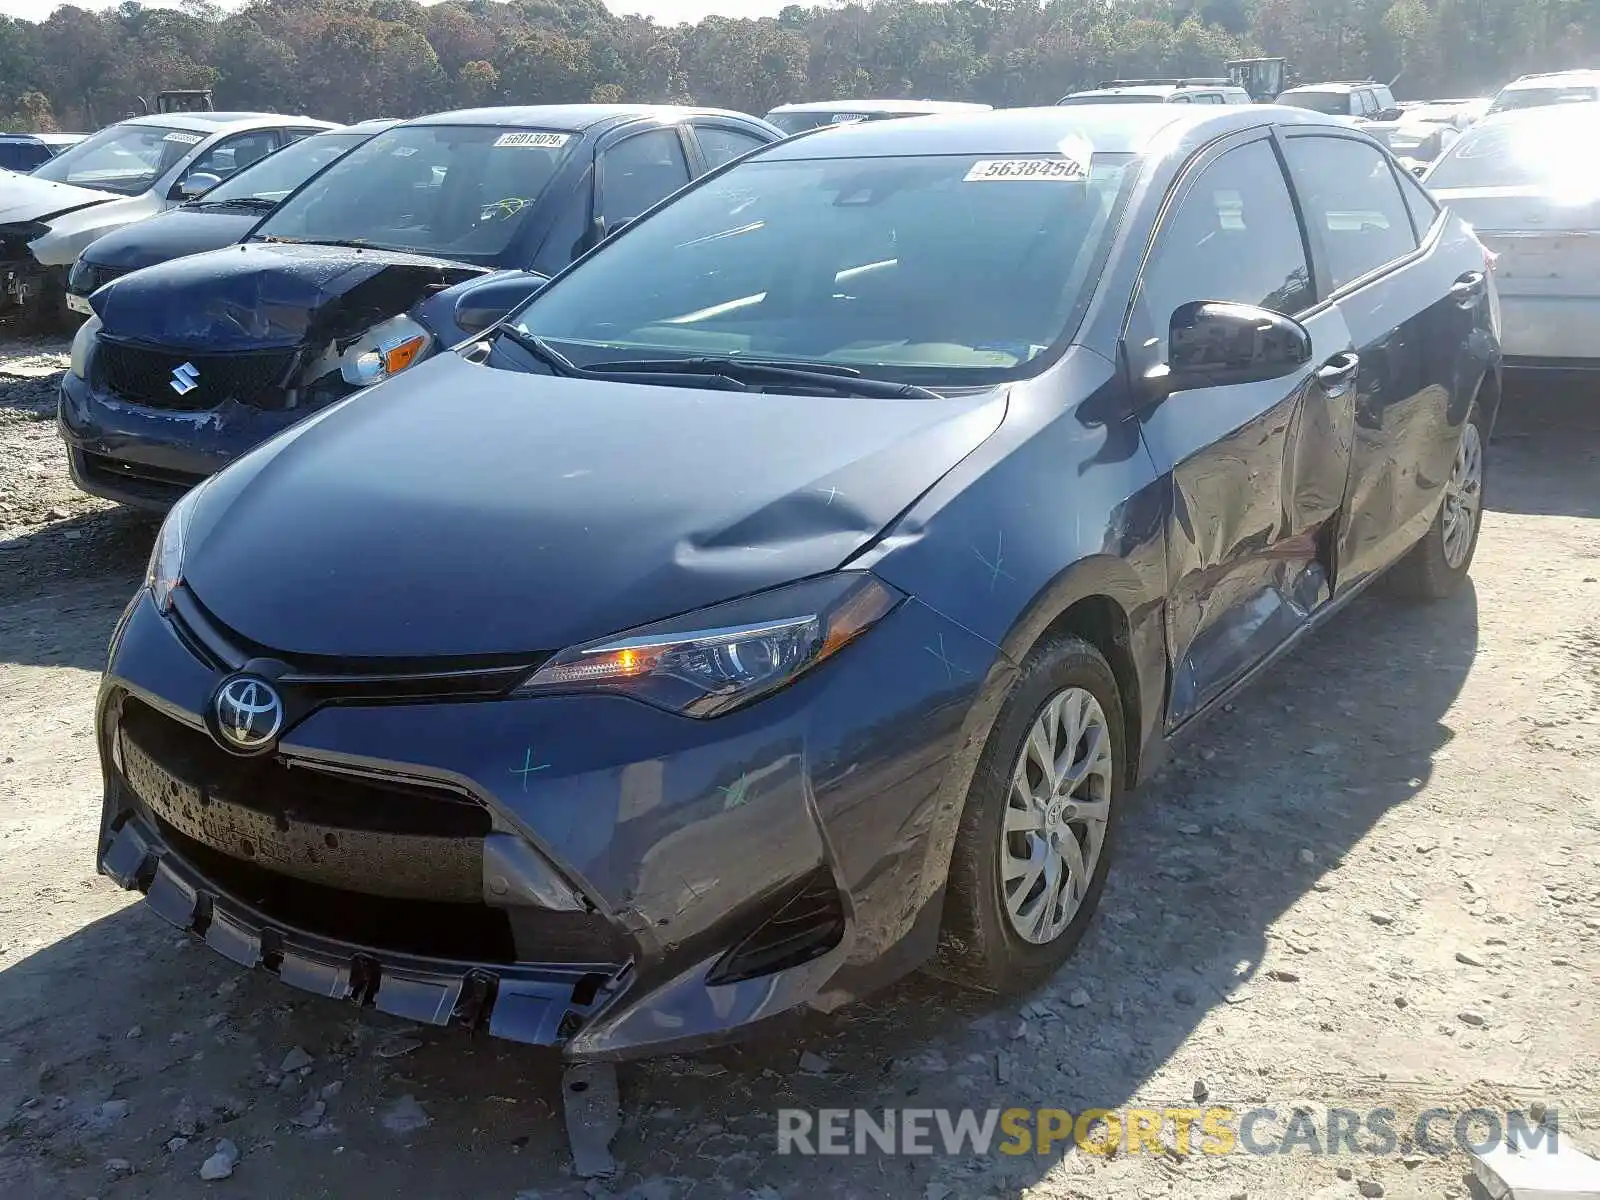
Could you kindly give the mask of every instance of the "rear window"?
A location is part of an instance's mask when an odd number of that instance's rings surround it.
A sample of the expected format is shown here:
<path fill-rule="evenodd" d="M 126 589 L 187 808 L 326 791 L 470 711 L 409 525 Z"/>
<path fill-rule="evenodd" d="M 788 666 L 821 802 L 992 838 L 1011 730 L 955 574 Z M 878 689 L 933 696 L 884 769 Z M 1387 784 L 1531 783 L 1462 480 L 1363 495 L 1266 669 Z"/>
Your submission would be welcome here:
<path fill-rule="evenodd" d="M 1075 329 L 1126 198 L 1132 155 L 911 156 L 868 159 L 749 160 L 686 193 L 624 233 L 534 299 L 516 321 L 526 332 L 551 340 L 578 363 L 669 355 L 745 355 L 852 367 L 869 376 L 940 386 L 978 385 L 1032 373 L 1036 361 Z"/>
<path fill-rule="evenodd" d="M 1330 115 L 1351 115 L 1351 94 L 1344 92 L 1307 90 L 1286 92 L 1279 99 L 1278 103 Z"/>
<path fill-rule="evenodd" d="M 869 119 L 868 114 L 848 111 L 805 111 L 797 112 L 769 114 L 766 120 L 787 134 L 791 135 L 813 129 L 836 124 L 852 124 Z"/>
<path fill-rule="evenodd" d="M 1511 124 L 1494 123 L 1469 130 L 1441 157 L 1426 178 L 1431 189 L 1514 187 L 1557 188 L 1567 186 L 1583 187 L 1592 179 L 1593 169 L 1587 154 L 1600 130 L 1600 118 L 1581 120 L 1569 119 L 1579 114 L 1560 114 L 1560 120 L 1542 117 L 1515 118 Z"/>
<path fill-rule="evenodd" d="M 1089 104 L 1113 104 L 1164 103 L 1168 97 L 1154 94 L 1121 94 L 1086 95 L 1069 96 L 1062 99 L 1058 104 L 1065 106 Z"/>

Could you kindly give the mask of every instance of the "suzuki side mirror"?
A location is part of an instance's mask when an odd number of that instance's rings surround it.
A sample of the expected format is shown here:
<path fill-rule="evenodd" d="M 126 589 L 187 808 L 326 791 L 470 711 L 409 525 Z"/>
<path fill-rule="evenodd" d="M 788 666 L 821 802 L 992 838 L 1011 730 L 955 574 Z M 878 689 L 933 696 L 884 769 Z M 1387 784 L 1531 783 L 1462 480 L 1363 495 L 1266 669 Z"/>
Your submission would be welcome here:
<path fill-rule="evenodd" d="M 1380 111 L 1375 119 L 1384 122 L 1390 122 L 1400 120 L 1403 116 L 1403 110 L 1398 107 L 1390 107 Z"/>
<path fill-rule="evenodd" d="M 222 180 L 220 176 L 207 172 L 194 172 L 185 176 L 175 185 L 173 198 L 187 200 L 196 199 L 220 184 Z"/>
<path fill-rule="evenodd" d="M 1294 319 L 1267 309 L 1235 303 L 1201 301 L 1181 305 L 1171 316 L 1168 338 L 1168 362 L 1150 370 L 1144 380 L 1156 398 L 1186 390 L 1269 381 L 1293 375 L 1312 359 L 1312 341 L 1308 330 Z"/>
<path fill-rule="evenodd" d="M 469 287 L 457 302 L 453 316 L 456 326 L 466 336 L 478 334 L 499 322 L 548 283 L 548 277 L 532 272 L 516 272 L 488 279 L 474 287 Z"/>

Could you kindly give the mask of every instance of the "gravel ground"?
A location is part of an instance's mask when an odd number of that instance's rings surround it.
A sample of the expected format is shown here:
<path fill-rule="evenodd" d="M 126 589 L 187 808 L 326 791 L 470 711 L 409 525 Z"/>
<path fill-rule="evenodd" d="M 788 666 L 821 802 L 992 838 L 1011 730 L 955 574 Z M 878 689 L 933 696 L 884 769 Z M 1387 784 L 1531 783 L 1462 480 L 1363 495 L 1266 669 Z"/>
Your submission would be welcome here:
<path fill-rule="evenodd" d="M 26 1197 L 425 1195 L 431 1197 L 836 1197 L 1467 1196 L 1466 1154 L 1358 1156 L 1053 1153 L 1018 1157 L 778 1157 L 777 1108 L 1095 1107 L 1220 1105 L 1400 1110 L 1551 1104 L 1567 1139 L 1592 1145 L 1600 1116 L 1600 1020 L 1593 999 L 1600 976 L 1600 715 L 1600 413 L 1591 394 L 1513 396 L 1491 456 L 1490 512 L 1470 589 L 1441 606 L 1408 609 L 1371 594 L 1190 743 L 1130 805 L 1101 914 L 1076 959 L 1033 997 L 987 1002 L 920 977 L 784 1041 L 622 1068 L 621 1173 L 604 1185 L 575 1180 L 559 1113 L 559 1064 L 547 1053 L 404 1024 L 306 997 L 191 944 L 93 872 L 92 849 L 100 793 L 89 716 L 108 633 L 149 552 L 152 521 L 77 495 L 68 480 L 52 417 L 61 345 L 0 344 L 0 1195 Z"/>

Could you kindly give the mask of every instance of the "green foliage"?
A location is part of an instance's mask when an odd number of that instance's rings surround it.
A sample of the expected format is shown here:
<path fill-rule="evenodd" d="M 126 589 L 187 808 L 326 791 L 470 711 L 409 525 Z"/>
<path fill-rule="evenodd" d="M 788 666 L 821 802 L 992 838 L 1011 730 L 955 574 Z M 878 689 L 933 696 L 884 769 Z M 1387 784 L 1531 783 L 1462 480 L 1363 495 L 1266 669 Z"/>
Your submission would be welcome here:
<path fill-rule="evenodd" d="M 218 108 L 272 109 L 346 120 L 496 103 L 611 101 L 699 102 L 760 113 L 783 101 L 877 95 L 977 99 L 1000 105 L 1051 103 L 1069 90 L 1115 76 L 1220 73 L 1226 59 L 1262 53 L 1285 55 L 1300 79 L 1398 76 L 1401 96 L 1483 94 L 1520 71 L 1580 65 L 1600 57 L 1600 0 L 868 0 L 789 5 L 774 19 L 713 18 L 676 28 L 610 12 L 600 0 L 449 0 L 426 8 L 414 0 L 252 0 L 233 12 L 207 0 L 181 0 L 177 8 L 151 9 L 131 0 L 101 12 L 63 6 L 40 24 L 0 17 L 0 117 L 9 125 L 88 129 L 135 111 L 163 87 L 215 86 Z"/>

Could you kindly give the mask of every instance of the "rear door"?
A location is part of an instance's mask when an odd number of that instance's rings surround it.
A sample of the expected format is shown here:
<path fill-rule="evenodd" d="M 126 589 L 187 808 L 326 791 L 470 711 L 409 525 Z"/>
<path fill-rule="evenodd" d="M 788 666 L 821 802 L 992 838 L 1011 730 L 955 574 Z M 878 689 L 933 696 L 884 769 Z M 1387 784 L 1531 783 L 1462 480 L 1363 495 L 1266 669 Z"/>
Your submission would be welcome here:
<path fill-rule="evenodd" d="M 1336 306 L 1319 304 L 1305 240 L 1274 139 L 1262 130 L 1222 142 L 1197 158 L 1177 186 L 1142 272 L 1123 343 L 1133 378 L 1167 361 L 1167 332 L 1174 309 L 1192 301 L 1227 301 L 1256 305 L 1295 316 L 1307 326 L 1315 346 L 1311 363 L 1288 379 L 1175 393 L 1141 415 L 1144 440 L 1157 471 L 1170 474 L 1167 634 L 1172 681 L 1168 726 L 1183 723 L 1304 624 L 1332 596 L 1328 533 L 1343 498 L 1349 456 L 1352 395 L 1349 333 Z"/>
<path fill-rule="evenodd" d="M 1398 166 L 1367 137 L 1330 131 L 1302 132 L 1284 131 L 1285 150 L 1311 241 L 1319 288 L 1335 301 L 1354 340 L 1359 362 L 1355 403 L 1355 437 L 1336 557 L 1338 589 L 1345 590 L 1391 563 L 1422 536 L 1438 508 L 1464 412 L 1451 411 L 1460 341 L 1452 331 L 1460 322 L 1451 293 L 1460 271 L 1451 250 L 1441 250 L 1431 220 L 1419 236 Z"/>

